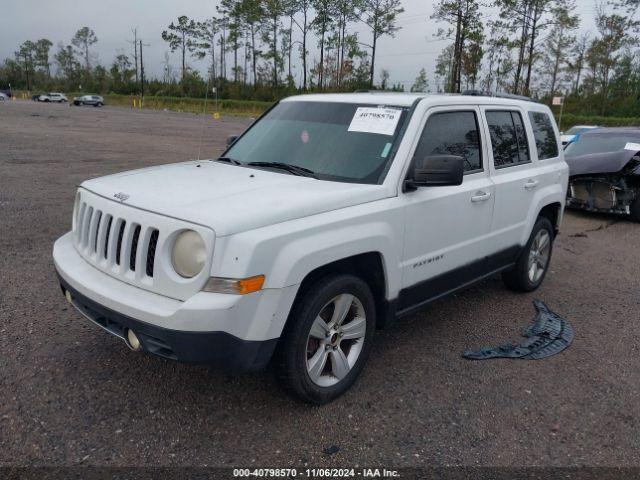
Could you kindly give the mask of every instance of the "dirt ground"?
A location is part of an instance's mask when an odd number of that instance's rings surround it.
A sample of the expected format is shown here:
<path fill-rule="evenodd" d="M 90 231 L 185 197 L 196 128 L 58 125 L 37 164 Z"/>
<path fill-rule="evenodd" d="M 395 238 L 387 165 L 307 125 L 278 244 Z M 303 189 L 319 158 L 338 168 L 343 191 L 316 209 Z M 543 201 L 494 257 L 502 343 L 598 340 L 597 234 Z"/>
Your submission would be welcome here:
<path fill-rule="evenodd" d="M 313 466 L 640 466 L 640 255 L 640 225 L 618 218 L 568 212 L 554 251 L 552 268 L 542 287 L 533 294 L 515 294 L 504 289 L 498 277 L 437 303 L 378 334 L 370 361 L 359 381 L 345 396 L 325 407 L 308 407 L 282 394 L 269 372 L 233 377 L 204 366 L 184 365 L 129 351 L 122 343 L 88 322 L 66 304 L 57 283 L 51 256 L 53 241 L 69 229 L 75 188 L 83 179 L 155 164 L 210 157 L 221 150 L 227 136 L 242 131 L 249 119 L 200 117 L 196 115 L 106 107 L 102 109 L 16 101 L 0 103 L 0 465 Z M 463 350 L 517 340 L 534 315 L 531 300 L 538 297 L 570 321 L 576 333 L 573 345 L 559 355 L 535 361 L 501 359 L 475 362 L 460 358 Z M 323 451 L 333 445 L 339 449 L 330 456 Z"/>

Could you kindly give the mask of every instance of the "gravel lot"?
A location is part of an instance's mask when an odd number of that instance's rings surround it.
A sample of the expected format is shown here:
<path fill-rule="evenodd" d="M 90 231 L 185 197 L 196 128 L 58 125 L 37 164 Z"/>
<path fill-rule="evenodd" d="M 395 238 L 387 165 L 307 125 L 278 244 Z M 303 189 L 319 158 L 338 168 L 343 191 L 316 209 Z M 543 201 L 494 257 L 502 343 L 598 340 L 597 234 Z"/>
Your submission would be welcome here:
<path fill-rule="evenodd" d="M 238 118 L 211 119 L 189 114 L 108 108 L 81 108 L 19 101 L 0 103 L 0 441 L 0 465 L 76 465 L 341 466 L 640 466 L 640 314 L 640 226 L 622 219 L 568 212 L 555 248 L 552 269 L 541 289 L 531 296 L 506 291 L 497 277 L 463 293 L 440 301 L 377 336 L 371 359 L 361 379 L 347 395 L 325 407 L 310 407 L 283 396 L 269 373 L 232 377 L 203 366 L 183 365 L 129 351 L 122 342 L 93 326 L 68 306 L 58 287 L 51 257 L 52 242 L 69 229 L 75 186 L 85 179 L 123 170 L 196 158 L 200 149 L 205 159 L 220 151 L 228 134 L 241 132 L 250 120 Z M 477 362 L 461 359 L 462 350 L 516 340 L 534 316 L 531 300 L 538 297 L 572 323 L 576 336 L 572 346 L 557 356 L 535 361 L 501 359 Z M 322 451 L 333 444 L 340 449 L 331 456 Z"/>

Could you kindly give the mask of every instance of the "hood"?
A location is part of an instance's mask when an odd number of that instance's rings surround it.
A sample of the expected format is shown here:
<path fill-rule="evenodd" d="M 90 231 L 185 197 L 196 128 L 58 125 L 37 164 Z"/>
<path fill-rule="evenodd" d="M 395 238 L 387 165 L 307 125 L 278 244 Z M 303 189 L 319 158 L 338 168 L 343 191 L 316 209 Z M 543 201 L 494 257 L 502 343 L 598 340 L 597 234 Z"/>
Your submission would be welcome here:
<path fill-rule="evenodd" d="M 576 175 L 607 173 L 615 173 L 619 172 L 626 167 L 626 166 L 638 152 L 631 150 L 620 150 L 622 151 L 582 155 L 578 156 L 566 156 L 565 160 L 569 167 L 571 176 Z M 638 174 L 638 169 L 636 168 L 635 173 Z"/>
<path fill-rule="evenodd" d="M 152 212 L 211 227 L 219 237 L 290 220 L 382 199 L 387 195 L 384 186 L 323 181 L 311 178 L 251 168 L 236 166 L 205 160 L 158 166 L 97 178 L 84 182 L 81 187 L 109 199 L 125 198 L 123 203 Z"/>

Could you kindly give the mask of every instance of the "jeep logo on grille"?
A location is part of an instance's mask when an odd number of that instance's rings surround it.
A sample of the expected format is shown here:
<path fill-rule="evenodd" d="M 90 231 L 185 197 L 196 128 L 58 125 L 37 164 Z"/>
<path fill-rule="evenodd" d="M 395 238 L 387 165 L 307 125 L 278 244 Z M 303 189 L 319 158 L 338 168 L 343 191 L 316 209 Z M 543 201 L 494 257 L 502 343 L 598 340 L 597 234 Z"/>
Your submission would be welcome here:
<path fill-rule="evenodd" d="M 129 197 L 129 195 L 121 192 L 114 194 L 114 196 L 113 197 L 122 202 L 126 201 Z"/>

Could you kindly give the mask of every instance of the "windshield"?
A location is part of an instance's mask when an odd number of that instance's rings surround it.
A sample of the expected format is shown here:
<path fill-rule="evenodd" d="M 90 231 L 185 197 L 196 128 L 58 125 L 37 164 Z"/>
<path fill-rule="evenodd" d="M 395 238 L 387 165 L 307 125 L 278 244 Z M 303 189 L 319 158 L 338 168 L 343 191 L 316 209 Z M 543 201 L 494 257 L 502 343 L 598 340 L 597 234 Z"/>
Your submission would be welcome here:
<path fill-rule="evenodd" d="M 225 153 L 224 157 L 246 164 L 253 162 L 278 162 L 304 168 L 314 172 L 319 179 L 372 184 L 381 183 L 391 162 L 398 134 L 407 116 L 407 107 L 293 101 L 280 103 L 257 122 Z"/>
<path fill-rule="evenodd" d="M 582 127 L 574 126 L 569 129 L 564 133 L 567 135 L 574 135 L 582 133 L 586 131 L 594 129 L 596 127 Z"/>
<path fill-rule="evenodd" d="M 575 141 L 565 148 L 565 156 L 576 156 L 619 151 L 624 149 L 627 143 L 636 143 L 640 142 L 640 135 L 626 134 L 586 134 L 581 136 Z"/>

